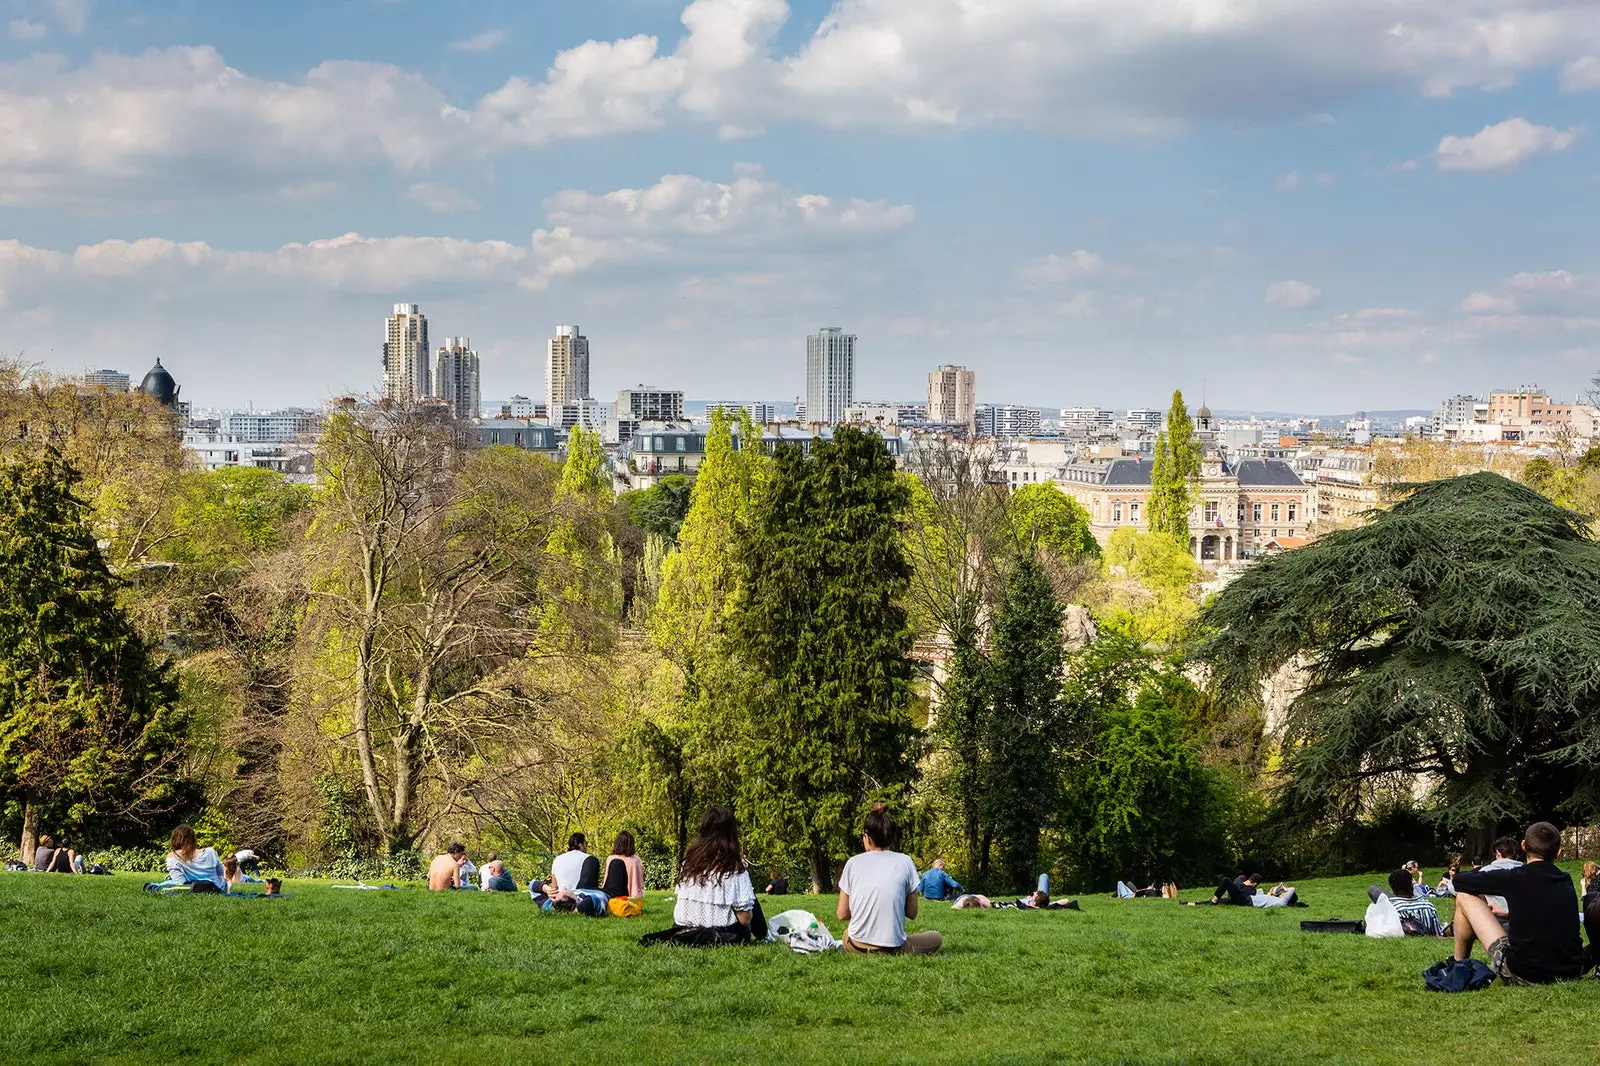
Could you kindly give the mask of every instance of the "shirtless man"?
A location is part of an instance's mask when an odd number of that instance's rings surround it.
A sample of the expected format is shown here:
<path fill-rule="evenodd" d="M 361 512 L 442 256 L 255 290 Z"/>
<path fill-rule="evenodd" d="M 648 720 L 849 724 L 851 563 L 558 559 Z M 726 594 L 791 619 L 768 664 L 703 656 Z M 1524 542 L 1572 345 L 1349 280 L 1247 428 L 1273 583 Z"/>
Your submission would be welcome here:
<path fill-rule="evenodd" d="M 443 891 L 462 887 L 462 868 L 466 862 L 466 849 L 461 843 L 451 843 L 444 853 L 436 857 L 430 865 L 428 873 L 428 886 L 431 891 Z"/>

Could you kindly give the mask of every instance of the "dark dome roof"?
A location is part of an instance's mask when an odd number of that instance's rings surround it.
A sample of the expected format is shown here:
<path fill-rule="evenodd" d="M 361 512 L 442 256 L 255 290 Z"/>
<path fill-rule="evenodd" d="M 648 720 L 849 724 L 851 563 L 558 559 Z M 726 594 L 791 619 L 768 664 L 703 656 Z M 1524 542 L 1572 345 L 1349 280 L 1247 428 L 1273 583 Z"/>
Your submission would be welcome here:
<path fill-rule="evenodd" d="M 152 397 L 164 406 L 175 406 L 178 399 L 179 387 L 172 376 L 162 365 L 158 357 L 154 366 L 145 375 L 140 386 L 140 391 Z"/>
<path fill-rule="evenodd" d="M 1212 419 L 1212 410 L 1207 406 L 1203 405 L 1198 409 L 1197 416 L 1199 419 L 1208 421 Z"/>

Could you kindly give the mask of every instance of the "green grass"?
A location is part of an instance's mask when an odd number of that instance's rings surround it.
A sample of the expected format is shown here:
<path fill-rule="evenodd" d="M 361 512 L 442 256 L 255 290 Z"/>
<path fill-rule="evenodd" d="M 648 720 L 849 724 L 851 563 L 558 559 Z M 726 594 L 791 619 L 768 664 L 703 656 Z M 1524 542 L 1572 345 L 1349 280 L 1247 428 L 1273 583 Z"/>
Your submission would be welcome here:
<path fill-rule="evenodd" d="M 643 920 L 542 916 L 525 896 L 339 891 L 325 883 L 290 882 L 291 898 L 275 902 L 145 895 L 138 879 L 0 874 L 0 1059 L 9 1062 L 307 1062 L 728 1063 L 1283 1063 L 1591 1062 L 1600 1048 L 1600 981 L 1446 996 L 1423 992 L 1419 971 L 1449 952 L 1445 941 L 1301 934 L 1303 918 L 1362 917 L 1369 877 L 1303 882 L 1308 909 L 1188 908 L 1163 900 L 1083 899 L 1083 913 L 980 912 L 927 904 L 917 927 L 943 930 L 948 950 L 933 958 L 798 956 L 778 946 L 708 951 L 636 947 L 637 936 L 670 923 L 670 903 L 653 893 Z M 768 908 L 796 904 L 832 921 L 833 897 L 791 897 Z"/>

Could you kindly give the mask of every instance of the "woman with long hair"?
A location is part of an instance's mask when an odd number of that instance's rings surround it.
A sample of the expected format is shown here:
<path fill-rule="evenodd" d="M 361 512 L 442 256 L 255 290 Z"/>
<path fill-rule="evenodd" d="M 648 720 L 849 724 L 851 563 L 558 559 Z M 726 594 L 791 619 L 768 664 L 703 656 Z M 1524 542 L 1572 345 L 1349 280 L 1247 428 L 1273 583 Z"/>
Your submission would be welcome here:
<path fill-rule="evenodd" d="M 622 830 L 616 835 L 612 849 L 604 864 L 605 874 L 601 889 L 611 901 L 609 908 L 612 914 L 619 917 L 633 917 L 643 913 L 644 873 L 642 862 L 636 853 L 635 839 L 630 831 Z"/>
<path fill-rule="evenodd" d="M 847 861 L 840 877 L 837 917 L 850 923 L 843 941 L 846 952 L 925 955 L 939 951 L 944 940 L 937 930 L 906 934 L 905 921 L 917 917 L 920 886 L 916 865 L 909 856 L 892 849 L 899 842 L 900 830 L 886 804 L 879 803 L 866 815 L 861 840 L 864 850 Z"/>
<path fill-rule="evenodd" d="M 744 862 L 736 818 L 730 808 L 714 804 L 706 810 L 696 838 L 685 851 L 678 873 L 673 927 L 641 938 L 640 944 L 672 943 L 694 946 L 711 946 L 767 939 L 766 923 Z"/>
<path fill-rule="evenodd" d="M 181 824 L 173 830 L 170 839 L 170 851 L 166 859 L 168 877 L 167 886 L 212 886 L 208 888 L 200 887 L 193 890 L 227 893 L 229 885 L 223 866 L 214 848 L 199 848 L 194 828 L 187 824 Z"/>

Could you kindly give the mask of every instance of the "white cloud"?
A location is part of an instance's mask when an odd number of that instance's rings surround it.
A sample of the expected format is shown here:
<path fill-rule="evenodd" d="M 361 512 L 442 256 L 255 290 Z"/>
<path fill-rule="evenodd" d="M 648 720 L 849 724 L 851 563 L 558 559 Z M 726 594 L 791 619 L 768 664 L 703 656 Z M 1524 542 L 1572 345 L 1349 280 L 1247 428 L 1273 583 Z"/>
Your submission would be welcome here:
<path fill-rule="evenodd" d="M 1600 57 L 1589 55 L 1572 60 L 1562 68 L 1559 81 L 1562 92 L 1581 92 L 1600 89 Z"/>
<path fill-rule="evenodd" d="M 452 213 L 478 210 L 483 205 L 465 192 L 444 184 L 428 182 L 420 182 L 409 185 L 405 194 L 407 199 L 431 211 L 443 213 Z"/>
<path fill-rule="evenodd" d="M 1320 289 L 1298 280 L 1285 280 L 1272 283 L 1267 286 L 1265 300 L 1268 306 L 1284 309 L 1307 309 L 1315 306 L 1321 301 L 1322 293 Z"/>
<path fill-rule="evenodd" d="M 781 121 L 837 126 L 1018 128 L 1075 135 L 1152 135 L 1216 121 L 1300 120 L 1360 94 L 1407 87 L 1439 96 L 1465 87 L 1501 88 L 1526 72 L 1564 68 L 1569 86 L 1584 85 L 1600 47 L 1600 23 L 1589 0 L 1275 0 L 1085 0 L 1046 4 L 1025 0 L 840 0 L 798 48 L 780 48 L 791 13 L 784 0 L 695 0 L 682 11 L 683 32 L 674 43 L 643 35 L 585 42 L 556 53 L 541 76 L 516 76 L 478 100 L 453 100 L 419 73 L 384 64 L 329 61 L 293 79 L 271 80 L 230 68 L 212 48 L 167 48 L 129 56 L 100 52 L 78 67 L 56 56 L 0 65 L 0 134 L 9 151 L 0 161 L 0 204 L 152 202 L 218 192 L 252 192 L 386 164 L 408 173 L 445 158 L 477 157 L 564 139 L 616 135 L 685 120 L 706 122 L 724 138 L 750 137 Z M 50 0 L 64 28 L 81 29 L 88 16 L 87 0 Z M 496 43 L 491 30 L 456 44 L 476 48 Z"/>
<path fill-rule="evenodd" d="M 1463 300 L 1459 306 L 1461 311 L 1473 315 L 1496 314 L 1507 314 L 1515 312 L 1517 308 L 1515 298 L 1508 296 L 1499 296 L 1486 292 L 1480 291 L 1471 294 Z"/>
<path fill-rule="evenodd" d="M 497 28 L 489 30 L 458 40 L 448 43 L 447 50 L 455 52 L 481 53 L 491 51 L 504 42 L 506 35 L 503 30 Z"/>
<path fill-rule="evenodd" d="M 1279 191 L 1291 191 L 1297 189 L 1301 182 L 1300 174 L 1296 171 L 1292 171 L 1277 179 L 1274 183 L 1274 187 Z"/>
<path fill-rule="evenodd" d="M 91 0 L 47 0 L 45 5 L 66 32 L 75 35 L 83 33 L 86 28 L 91 8 Z"/>
<path fill-rule="evenodd" d="M 1023 263 L 1017 270 L 1017 283 L 1030 288 L 1040 288 L 1058 285 L 1101 272 L 1105 265 L 1102 256 L 1095 252 L 1081 249 L 1063 255 L 1054 253 Z"/>
<path fill-rule="evenodd" d="M 1407 319 L 1416 317 L 1418 312 L 1410 308 L 1388 307 L 1370 307 L 1337 316 L 1338 320 L 1348 320 L 1360 322 L 1385 321 Z"/>
<path fill-rule="evenodd" d="M 10 38 L 14 40 L 28 42 L 39 40 L 48 34 L 48 27 L 42 23 L 29 21 L 24 19 L 15 19 L 8 23 L 8 33 Z"/>
<path fill-rule="evenodd" d="M 1507 169 L 1519 166 L 1542 154 L 1563 151 L 1573 144 L 1579 133 L 1578 127 L 1562 130 L 1533 124 L 1521 117 L 1514 117 L 1498 124 L 1486 126 L 1476 134 L 1467 137 L 1447 136 L 1440 141 L 1436 154 L 1437 168 L 1444 171 L 1483 171 Z"/>

